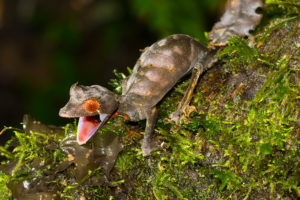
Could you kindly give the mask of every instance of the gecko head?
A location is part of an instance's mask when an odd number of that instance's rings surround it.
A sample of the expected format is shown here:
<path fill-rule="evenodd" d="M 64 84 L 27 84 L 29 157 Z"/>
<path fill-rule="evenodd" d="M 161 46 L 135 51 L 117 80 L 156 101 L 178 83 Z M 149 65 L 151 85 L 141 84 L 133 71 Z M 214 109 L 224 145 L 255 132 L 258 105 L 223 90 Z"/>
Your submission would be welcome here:
<path fill-rule="evenodd" d="M 59 116 L 69 118 L 79 118 L 78 126 L 77 131 L 77 142 L 80 144 L 85 144 L 97 131 L 100 128 L 108 121 L 117 109 L 119 104 L 117 99 L 117 95 L 107 89 L 103 87 L 98 85 L 86 86 L 78 85 L 76 83 L 71 86 L 70 91 L 70 98 L 66 105 L 59 110 Z"/>

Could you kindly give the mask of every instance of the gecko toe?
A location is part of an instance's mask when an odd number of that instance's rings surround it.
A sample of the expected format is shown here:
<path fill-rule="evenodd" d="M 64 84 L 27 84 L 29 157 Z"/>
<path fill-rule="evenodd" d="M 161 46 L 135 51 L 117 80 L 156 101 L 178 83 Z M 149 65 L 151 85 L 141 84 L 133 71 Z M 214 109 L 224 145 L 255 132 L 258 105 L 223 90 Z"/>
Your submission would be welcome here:
<path fill-rule="evenodd" d="M 174 112 L 170 114 L 169 118 L 171 119 L 167 122 L 169 122 L 174 121 L 176 125 L 179 125 L 180 124 L 180 120 L 182 116 L 181 117 L 182 113 L 182 112 L 177 110 L 177 111 Z"/>
<path fill-rule="evenodd" d="M 188 122 L 189 120 L 188 121 L 189 115 L 193 112 L 197 112 L 197 110 L 195 106 L 190 106 L 188 105 L 186 106 L 182 109 L 177 110 L 174 112 L 170 114 L 170 120 L 168 122 L 174 121 L 176 125 L 180 125 L 180 121 L 183 120 L 184 122 Z"/>

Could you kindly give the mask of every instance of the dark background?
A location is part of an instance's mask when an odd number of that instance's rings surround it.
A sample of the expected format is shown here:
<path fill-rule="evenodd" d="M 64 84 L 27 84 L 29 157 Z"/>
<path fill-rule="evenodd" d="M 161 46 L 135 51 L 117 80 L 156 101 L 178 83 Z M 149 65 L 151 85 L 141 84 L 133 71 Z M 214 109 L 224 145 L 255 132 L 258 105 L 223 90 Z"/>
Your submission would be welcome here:
<path fill-rule="evenodd" d="M 69 86 L 77 81 L 82 85 L 99 84 L 109 88 L 107 82 L 114 77 L 112 70 L 116 69 L 127 74 L 126 67 L 133 67 L 140 54 L 139 50 L 144 48 L 161 38 L 174 33 L 185 33 L 197 38 L 205 44 L 204 32 L 209 31 L 222 12 L 224 0 L 97 0 L 0 0 L 0 130 L 5 126 L 20 127 L 23 114 L 28 113 L 37 119 L 47 124 L 63 125 L 69 120 L 58 117 L 59 108 L 65 104 L 69 97 Z"/>

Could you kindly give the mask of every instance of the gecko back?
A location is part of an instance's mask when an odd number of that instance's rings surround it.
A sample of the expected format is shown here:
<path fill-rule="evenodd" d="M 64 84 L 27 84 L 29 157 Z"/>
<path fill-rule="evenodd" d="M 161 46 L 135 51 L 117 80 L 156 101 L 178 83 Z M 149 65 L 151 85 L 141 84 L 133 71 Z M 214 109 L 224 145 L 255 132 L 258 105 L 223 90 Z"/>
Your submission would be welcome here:
<path fill-rule="evenodd" d="M 204 68 L 201 62 L 208 52 L 206 48 L 190 36 L 181 34 L 175 34 L 161 40 L 146 48 L 138 60 L 129 79 L 124 81 L 122 87 L 122 95 L 120 101 L 120 105 L 119 112 L 126 113 L 131 120 L 140 120 L 145 119 L 145 115 L 144 110 L 155 106 L 176 83 L 193 68 Z"/>

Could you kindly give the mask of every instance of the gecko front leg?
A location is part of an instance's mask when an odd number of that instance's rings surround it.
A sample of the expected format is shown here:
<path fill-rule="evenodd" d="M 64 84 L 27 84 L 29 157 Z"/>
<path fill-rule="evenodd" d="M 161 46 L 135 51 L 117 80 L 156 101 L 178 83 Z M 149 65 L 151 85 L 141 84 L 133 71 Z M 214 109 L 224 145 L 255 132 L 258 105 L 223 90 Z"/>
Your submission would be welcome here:
<path fill-rule="evenodd" d="M 183 113 L 184 114 L 187 115 L 186 112 L 187 107 L 188 107 L 191 100 L 194 89 L 197 84 L 199 78 L 203 71 L 203 68 L 201 67 L 197 68 L 195 68 L 193 69 L 191 78 L 190 83 L 187 90 L 184 95 L 176 111 L 172 113 L 171 112 L 170 119 L 173 121 L 178 125 Z"/>
<path fill-rule="evenodd" d="M 201 74 L 206 70 L 212 67 L 215 62 L 216 64 L 217 58 L 213 55 L 216 55 L 219 50 L 213 49 L 210 50 L 206 52 L 208 53 L 200 60 L 196 63 L 192 71 L 192 74 L 190 82 L 187 90 L 185 93 L 183 98 L 178 106 L 177 110 L 170 115 L 170 120 L 174 121 L 177 124 L 179 124 L 181 118 L 183 118 L 183 114 L 185 115 L 184 117 L 187 117 L 191 111 L 195 110 L 195 108 L 189 109 L 190 108 L 189 104 L 191 100 L 193 92 L 198 82 L 198 80 Z"/>
<path fill-rule="evenodd" d="M 147 110 L 146 111 L 146 125 L 144 137 L 143 139 L 141 149 L 142 147 L 142 152 L 143 156 L 149 156 L 152 151 L 154 151 L 158 149 L 158 146 L 152 142 L 151 137 L 153 131 L 156 123 L 157 115 L 157 111 L 156 107 L 154 107 Z"/>

